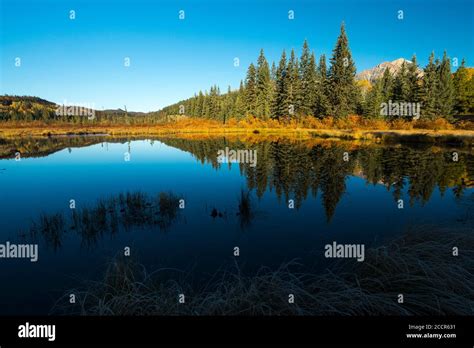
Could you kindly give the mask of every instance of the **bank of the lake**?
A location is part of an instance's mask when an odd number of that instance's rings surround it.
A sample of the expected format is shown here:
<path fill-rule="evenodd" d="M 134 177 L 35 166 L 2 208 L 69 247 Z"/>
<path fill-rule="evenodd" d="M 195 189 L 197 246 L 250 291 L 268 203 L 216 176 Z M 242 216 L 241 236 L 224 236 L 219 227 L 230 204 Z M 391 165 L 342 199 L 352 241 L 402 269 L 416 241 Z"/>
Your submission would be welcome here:
<path fill-rule="evenodd" d="M 156 125 L 141 125 L 97 124 L 87 125 L 63 123 L 47 124 L 31 122 L 23 124 L 2 124 L 0 128 L 0 138 L 81 135 L 139 136 L 187 135 L 212 136 L 228 136 L 232 135 L 243 136 L 262 136 L 275 135 L 283 137 L 303 139 L 318 138 L 327 138 L 370 141 L 381 143 L 426 143 L 434 145 L 451 145 L 463 147 L 474 147 L 474 130 L 452 129 L 358 129 L 354 128 L 340 129 L 331 128 L 321 129 L 302 127 L 295 125 L 287 127 L 269 127 L 265 125 L 258 124 L 252 127 L 240 127 L 233 125 L 226 125 L 210 123 L 197 124 L 193 123 L 175 123 Z"/>

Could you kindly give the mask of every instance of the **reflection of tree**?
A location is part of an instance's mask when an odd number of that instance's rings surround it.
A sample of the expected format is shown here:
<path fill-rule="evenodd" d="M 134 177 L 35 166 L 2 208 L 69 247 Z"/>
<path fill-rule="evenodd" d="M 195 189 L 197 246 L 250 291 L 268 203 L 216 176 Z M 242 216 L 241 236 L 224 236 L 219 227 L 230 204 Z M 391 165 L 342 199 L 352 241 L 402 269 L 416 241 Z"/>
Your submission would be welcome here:
<path fill-rule="evenodd" d="M 442 194 L 450 187 L 457 196 L 461 196 L 466 187 L 472 187 L 474 180 L 474 156 L 469 153 L 460 153 L 458 162 L 452 160 L 452 151 L 435 149 L 419 149 L 408 147 L 390 147 L 363 145 L 354 148 L 348 143 L 324 142 L 309 146 L 303 142 L 292 142 L 283 140 L 273 141 L 264 141 L 250 144 L 240 141 L 230 141 L 221 139 L 189 140 L 168 138 L 160 141 L 191 153 L 202 163 L 211 163 L 215 169 L 221 167 L 217 160 L 217 151 L 227 146 L 232 149 L 257 149 L 258 159 L 256 167 L 252 167 L 248 164 L 240 164 L 240 172 L 246 176 L 249 189 L 255 189 L 259 198 L 267 190 L 274 190 L 280 200 L 294 199 L 296 207 L 300 207 L 309 194 L 315 197 L 319 191 L 329 221 L 332 217 L 336 207 L 346 189 L 345 179 L 349 174 L 363 177 L 368 183 L 384 185 L 393 195 L 395 200 L 400 199 L 406 190 L 412 205 L 417 201 L 424 203 L 428 201 L 437 187 Z M 349 154 L 348 161 L 343 161 L 344 151 Z"/>
<path fill-rule="evenodd" d="M 347 162 L 343 160 L 344 152 L 346 152 L 341 146 L 335 146 L 325 150 L 325 159 L 323 168 L 322 166 L 321 187 L 323 204 L 326 212 L 327 220 L 330 221 L 335 211 L 337 204 L 345 191 L 345 177 L 354 171 L 355 160 L 353 156 L 350 155 Z"/>
<path fill-rule="evenodd" d="M 101 236 L 105 234 L 113 235 L 121 229 L 129 229 L 136 227 L 157 226 L 164 231 L 168 230 L 178 217 L 179 209 L 179 200 L 173 193 L 161 193 L 155 197 L 139 192 L 122 194 L 103 200 L 99 200 L 94 207 L 85 207 L 74 209 L 70 217 L 60 213 L 49 215 L 42 215 L 38 222 L 34 222 L 30 229 L 30 234 L 36 237 L 41 236 L 49 246 L 55 250 L 62 246 L 61 240 L 64 234 L 73 231 L 80 236 L 83 244 L 89 247 L 95 245 Z"/>
<path fill-rule="evenodd" d="M 368 182 L 375 183 L 379 182 L 385 184 L 389 189 L 393 189 L 395 199 L 401 198 L 401 193 L 406 183 L 408 183 L 408 194 L 412 205 L 417 199 L 423 203 L 428 202 L 436 186 L 443 194 L 448 187 L 452 187 L 461 194 L 464 188 L 462 184 L 467 170 L 473 166 L 468 164 L 469 158 L 472 162 L 473 155 L 461 154 L 458 162 L 452 160 L 451 153 L 447 152 L 432 152 L 430 149 L 426 150 L 417 150 L 410 148 L 402 147 L 400 148 L 365 148 L 359 151 L 358 159 Z"/>
<path fill-rule="evenodd" d="M 252 205 L 251 200 L 250 191 L 241 190 L 241 193 L 238 204 L 238 211 L 237 215 L 239 219 L 240 227 L 243 231 L 250 226 L 255 215 Z"/>
<path fill-rule="evenodd" d="M 87 136 L 83 137 L 77 136 L 70 137 L 64 136 L 59 136 L 55 137 L 46 137 L 42 138 L 30 137 L 24 137 L 8 139 L 0 139 L 0 158 L 13 158 L 16 152 L 20 152 L 22 157 L 37 157 L 46 156 L 58 151 L 68 148 L 70 153 L 72 147 L 79 147 L 88 146 L 102 142 L 107 138 L 98 136 Z"/>

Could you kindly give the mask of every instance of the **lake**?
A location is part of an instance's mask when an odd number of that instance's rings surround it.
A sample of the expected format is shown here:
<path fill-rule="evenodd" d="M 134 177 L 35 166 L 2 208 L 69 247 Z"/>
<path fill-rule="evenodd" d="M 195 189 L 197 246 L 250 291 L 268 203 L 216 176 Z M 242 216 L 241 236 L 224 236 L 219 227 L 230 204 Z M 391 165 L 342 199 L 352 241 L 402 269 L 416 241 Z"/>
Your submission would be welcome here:
<path fill-rule="evenodd" d="M 417 226 L 434 226 L 459 231 L 473 228 L 474 154 L 470 149 L 442 148 L 408 145 L 387 145 L 317 139 L 290 139 L 252 136 L 244 137 L 190 136 L 182 138 L 168 136 L 152 139 L 93 137 L 20 138 L 0 141 L 0 243 L 38 243 L 38 262 L 27 259 L 0 259 L 0 315 L 48 314 L 57 300 L 67 291 L 81 286 L 85 280 L 100 279 L 111 259 L 129 250 L 130 257 L 151 270 L 159 268 L 176 269 L 192 274 L 193 282 L 203 282 L 223 267 L 236 261 L 244 272 L 257 272 L 261 267 L 278 268 L 281 264 L 295 260 L 316 272 L 322 272 L 336 260 L 325 257 L 325 245 L 332 243 L 363 244 L 367 249 L 383 245 Z M 218 151 L 255 150 L 255 163 L 222 163 L 218 157 Z"/>

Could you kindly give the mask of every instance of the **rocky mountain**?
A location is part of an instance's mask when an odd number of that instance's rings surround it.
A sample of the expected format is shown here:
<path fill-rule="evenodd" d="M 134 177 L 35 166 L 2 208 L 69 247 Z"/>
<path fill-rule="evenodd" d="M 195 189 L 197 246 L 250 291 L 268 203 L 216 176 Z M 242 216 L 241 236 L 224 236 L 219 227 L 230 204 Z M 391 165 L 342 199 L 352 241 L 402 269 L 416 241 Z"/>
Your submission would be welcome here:
<path fill-rule="evenodd" d="M 413 63 L 412 62 L 403 58 L 400 58 L 390 62 L 384 62 L 370 69 L 365 70 L 356 75 L 356 80 L 366 80 L 372 83 L 383 75 L 384 71 L 387 69 L 394 75 L 399 72 L 404 61 L 407 66 Z M 424 73 L 419 67 L 418 69 L 420 76 Z"/>

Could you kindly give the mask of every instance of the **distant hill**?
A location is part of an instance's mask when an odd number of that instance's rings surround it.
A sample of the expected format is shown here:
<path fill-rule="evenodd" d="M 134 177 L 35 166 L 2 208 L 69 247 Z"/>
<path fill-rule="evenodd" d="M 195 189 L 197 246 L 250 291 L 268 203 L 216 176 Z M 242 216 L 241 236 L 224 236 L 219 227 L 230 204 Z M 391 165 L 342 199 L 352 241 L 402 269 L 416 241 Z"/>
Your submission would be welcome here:
<path fill-rule="evenodd" d="M 97 110 L 98 112 L 103 113 L 108 115 L 121 116 L 125 116 L 126 114 L 129 116 L 144 116 L 148 114 L 149 113 L 142 112 L 126 111 L 122 109 L 118 108 L 119 109 L 113 109 Z"/>
<path fill-rule="evenodd" d="M 49 109 L 47 111 L 54 110 L 59 104 L 37 97 L 31 96 L 24 96 L 0 95 L 0 111 L 6 112 L 12 109 L 21 109 L 26 112 L 34 113 L 43 108 Z M 121 108 L 117 109 L 95 110 L 97 114 L 103 114 L 113 116 L 145 116 L 149 113 L 140 112 L 126 111 Z"/>
<path fill-rule="evenodd" d="M 56 106 L 56 104 L 47 100 L 38 97 L 30 96 L 19 96 L 1 95 L 0 98 L 0 104 L 4 106 L 9 106 L 13 104 L 13 102 L 27 102 L 34 103 L 47 106 Z"/>
<path fill-rule="evenodd" d="M 355 76 L 357 80 L 366 80 L 372 83 L 382 76 L 385 70 L 388 69 L 391 74 L 394 75 L 399 72 L 404 61 L 407 67 L 412 64 L 412 62 L 403 58 L 400 58 L 390 62 L 385 62 L 381 63 L 374 67 L 370 69 L 365 70 Z M 423 71 L 418 67 L 419 76 L 423 76 Z"/>

